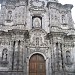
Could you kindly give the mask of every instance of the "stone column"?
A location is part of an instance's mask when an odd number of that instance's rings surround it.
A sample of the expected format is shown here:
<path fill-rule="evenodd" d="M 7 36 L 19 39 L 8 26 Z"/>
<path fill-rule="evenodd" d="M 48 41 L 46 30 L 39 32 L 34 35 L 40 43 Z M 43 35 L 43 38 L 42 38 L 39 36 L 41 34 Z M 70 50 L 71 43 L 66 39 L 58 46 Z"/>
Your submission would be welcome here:
<path fill-rule="evenodd" d="M 18 50 L 18 41 L 16 41 L 15 44 L 15 52 L 19 51 Z"/>
<path fill-rule="evenodd" d="M 56 62 L 57 60 L 56 64 L 57 62 L 57 67 L 56 65 L 57 69 L 55 75 L 59 75 L 62 74 L 62 49 L 61 51 L 62 47 L 62 44 L 58 43 L 57 43 L 56 56 Z"/>
<path fill-rule="evenodd" d="M 57 62 L 58 58 L 57 60 L 57 53 L 58 47 L 56 45 L 56 41 L 54 44 L 54 66 L 55 64 L 54 69 L 55 69 L 54 72 L 55 70 L 54 75 L 56 75 L 58 69 L 57 64 L 58 66 Z"/>
<path fill-rule="evenodd" d="M 20 52 L 19 63 L 20 64 L 19 67 L 20 70 L 23 71 L 23 63 L 24 65 L 23 60 L 23 54 L 24 46 L 24 42 L 22 41 L 20 41 Z"/>
<path fill-rule="evenodd" d="M 53 44 L 52 48 L 51 59 L 51 64 L 52 68 L 51 66 L 52 70 L 52 75 L 55 75 L 56 69 L 57 71 L 57 67 L 56 58 L 57 60 L 56 55 L 56 42 L 53 42 L 52 46 Z"/>
<path fill-rule="evenodd" d="M 13 57 L 13 53 L 14 47 L 13 49 L 14 43 L 14 41 L 11 41 L 10 43 L 11 49 L 9 53 L 9 70 L 12 70 L 13 67 L 11 66 L 13 66 L 12 61 L 14 62 Z"/>
<path fill-rule="evenodd" d="M 15 44 L 15 48 L 14 59 L 14 70 L 17 70 L 18 66 L 17 64 L 18 56 L 18 41 L 16 41 Z"/>
<path fill-rule="evenodd" d="M 62 68 L 62 60 L 61 53 L 62 55 L 61 50 L 62 44 L 58 43 L 58 63 L 59 67 L 58 68 L 61 72 Z"/>

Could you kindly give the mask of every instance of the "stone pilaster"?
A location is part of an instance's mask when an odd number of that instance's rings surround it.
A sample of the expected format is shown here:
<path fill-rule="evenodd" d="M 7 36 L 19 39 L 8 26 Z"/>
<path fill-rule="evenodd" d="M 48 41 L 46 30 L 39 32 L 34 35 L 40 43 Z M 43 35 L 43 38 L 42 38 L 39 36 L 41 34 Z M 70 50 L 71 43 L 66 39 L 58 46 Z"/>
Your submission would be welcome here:
<path fill-rule="evenodd" d="M 12 41 L 10 42 L 11 48 L 11 49 L 9 53 L 10 53 L 9 62 L 9 70 L 12 70 L 12 66 L 14 65 L 12 65 L 13 57 L 13 51 L 14 47 L 13 49 L 14 41 Z"/>
<path fill-rule="evenodd" d="M 15 48 L 14 59 L 14 70 L 17 70 L 18 68 L 18 63 L 17 65 L 18 59 L 18 41 L 16 41 L 15 44 Z"/>
<path fill-rule="evenodd" d="M 59 67 L 58 68 L 61 72 L 62 68 L 62 62 L 61 53 L 62 55 L 61 50 L 62 44 L 58 43 L 58 63 Z"/>
<path fill-rule="evenodd" d="M 56 54 L 56 67 L 55 65 L 56 69 L 55 74 L 56 75 L 64 74 L 61 72 L 63 72 L 62 65 L 62 44 L 61 43 L 57 43 Z"/>
<path fill-rule="evenodd" d="M 24 45 L 23 47 L 24 43 L 23 41 L 20 41 L 20 52 L 19 63 L 19 70 L 21 70 L 22 72 L 23 68 L 23 55 Z"/>
<path fill-rule="evenodd" d="M 53 47 L 52 52 L 52 58 L 51 56 L 52 60 L 52 75 L 55 75 L 55 72 L 57 69 L 56 56 L 56 43 L 54 41 L 52 45 L 53 45 L 52 49 Z"/>

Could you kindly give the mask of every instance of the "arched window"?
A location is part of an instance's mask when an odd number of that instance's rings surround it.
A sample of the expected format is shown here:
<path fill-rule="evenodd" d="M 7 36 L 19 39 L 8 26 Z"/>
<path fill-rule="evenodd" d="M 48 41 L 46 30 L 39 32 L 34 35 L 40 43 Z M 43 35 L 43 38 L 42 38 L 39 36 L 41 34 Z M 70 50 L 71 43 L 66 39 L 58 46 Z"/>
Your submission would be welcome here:
<path fill-rule="evenodd" d="M 2 52 L 2 61 L 7 61 L 7 51 L 8 51 L 5 47 Z"/>

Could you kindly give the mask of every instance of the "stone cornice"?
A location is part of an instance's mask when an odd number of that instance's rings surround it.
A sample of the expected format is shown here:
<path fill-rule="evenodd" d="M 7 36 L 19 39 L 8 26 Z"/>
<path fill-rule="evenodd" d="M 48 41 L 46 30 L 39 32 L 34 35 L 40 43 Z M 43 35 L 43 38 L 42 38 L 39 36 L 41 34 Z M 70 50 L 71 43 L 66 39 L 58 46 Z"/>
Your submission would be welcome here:
<path fill-rule="evenodd" d="M 56 35 L 54 36 L 59 35 L 66 35 L 66 33 L 62 32 L 50 32 L 50 35 Z"/>
<path fill-rule="evenodd" d="M 0 31 L 0 36 L 7 35 L 24 35 L 25 36 L 29 34 L 28 30 L 23 30 L 15 29 L 11 29 L 13 30 L 8 30 L 8 32 L 2 31 Z"/>
<path fill-rule="evenodd" d="M 14 34 L 18 34 L 22 35 L 26 33 L 27 31 L 28 33 L 28 30 L 24 30 L 16 29 L 11 29 L 13 30 L 9 30 L 8 33 Z"/>
<path fill-rule="evenodd" d="M 48 8 L 50 4 L 56 4 L 60 6 L 63 5 L 61 3 L 53 2 L 48 2 L 47 5 Z"/>
<path fill-rule="evenodd" d="M 0 36 L 5 35 L 10 35 L 10 33 L 4 31 L 0 31 Z"/>
<path fill-rule="evenodd" d="M 48 2 L 47 5 L 48 9 L 49 7 L 50 6 L 48 5 L 53 4 L 59 7 L 60 9 L 61 7 L 65 9 L 70 9 L 70 11 L 73 7 L 73 5 L 72 4 L 68 4 L 62 5 L 61 3 L 53 2 Z"/>

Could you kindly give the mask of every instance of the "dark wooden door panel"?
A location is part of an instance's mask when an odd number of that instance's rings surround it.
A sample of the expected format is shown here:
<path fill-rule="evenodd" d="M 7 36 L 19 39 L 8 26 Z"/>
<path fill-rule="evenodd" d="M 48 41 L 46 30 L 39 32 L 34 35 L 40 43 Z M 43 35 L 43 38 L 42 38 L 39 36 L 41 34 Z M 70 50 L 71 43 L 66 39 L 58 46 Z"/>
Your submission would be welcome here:
<path fill-rule="evenodd" d="M 34 55 L 30 58 L 29 65 L 29 75 L 46 75 L 46 72 L 45 61 L 42 55 L 38 54 L 35 55 Z"/>
<path fill-rule="evenodd" d="M 38 75 L 35 73 L 31 73 L 28 75 Z"/>
<path fill-rule="evenodd" d="M 33 72 L 37 72 L 37 63 L 30 63 L 30 70 L 28 71 Z"/>
<path fill-rule="evenodd" d="M 43 63 L 37 63 L 37 72 L 45 72 L 45 64 Z"/>

